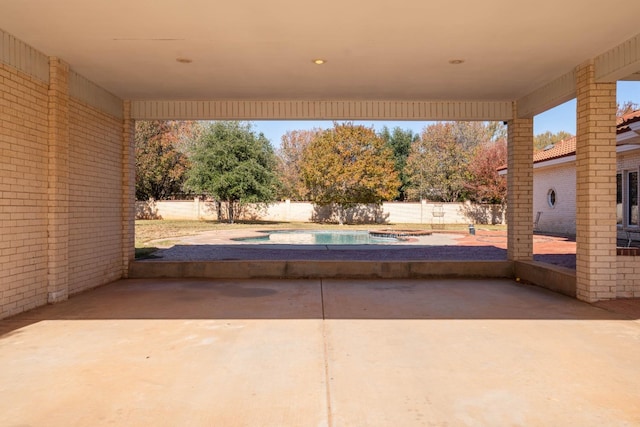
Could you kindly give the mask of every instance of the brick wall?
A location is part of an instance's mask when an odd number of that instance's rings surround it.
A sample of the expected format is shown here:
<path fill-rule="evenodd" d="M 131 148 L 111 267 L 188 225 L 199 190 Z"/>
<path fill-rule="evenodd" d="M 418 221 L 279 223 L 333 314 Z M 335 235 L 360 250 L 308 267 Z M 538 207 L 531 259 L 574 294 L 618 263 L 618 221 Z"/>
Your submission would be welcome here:
<path fill-rule="evenodd" d="M 47 215 L 48 197 L 47 189 L 48 141 L 48 87 L 46 83 L 21 72 L 14 68 L 0 63 L 0 317 L 4 317 L 47 303 Z"/>
<path fill-rule="evenodd" d="M 48 57 L 0 31 L 2 42 L 0 60 L 0 319 L 51 302 L 63 301 L 71 294 L 109 282 L 125 275 L 124 259 L 132 256 L 133 245 L 132 236 L 123 234 L 124 222 L 130 222 L 133 200 L 125 207 L 128 198 L 133 198 L 133 191 L 124 191 L 127 182 L 132 182 L 132 174 L 122 173 L 131 151 L 123 140 L 123 102 L 76 73 L 62 60 Z M 132 244 L 127 248 L 123 243 L 130 240 Z"/>
<path fill-rule="evenodd" d="M 576 273 L 577 297 L 589 302 L 616 297 L 616 184 L 615 180 L 616 162 L 616 84 L 609 82 L 600 83 L 595 81 L 595 71 L 592 63 L 585 63 L 576 70 L 577 106 L 576 194 Z"/>
<path fill-rule="evenodd" d="M 617 272 L 616 295 L 617 298 L 640 298 L 640 256 L 623 256 L 619 255 L 617 258 Z"/>
<path fill-rule="evenodd" d="M 570 235 L 575 235 L 576 231 L 575 223 L 576 219 L 576 179 L 575 162 L 570 162 L 560 165 L 535 169 L 534 170 L 533 209 L 534 219 L 537 212 L 541 212 L 537 230 L 543 232 Z M 556 204 L 552 208 L 548 202 L 548 193 L 551 188 L 556 191 Z"/>
<path fill-rule="evenodd" d="M 72 97 L 70 101 L 69 116 L 69 213 L 69 294 L 71 294 L 115 280 L 122 276 L 122 240 L 113 237 L 121 235 L 122 185 L 122 124 L 120 120 L 98 110 Z"/>
<path fill-rule="evenodd" d="M 533 169 L 532 165 L 533 159 L 533 120 L 529 118 L 516 118 L 508 122 L 508 142 L 507 201 L 508 205 L 507 216 L 508 229 L 507 244 L 507 254 L 509 260 L 531 260 L 533 252 L 533 240 L 532 236 L 533 226 Z M 514 103 L 513 116 L 518 117 L 516 105 Z"/>

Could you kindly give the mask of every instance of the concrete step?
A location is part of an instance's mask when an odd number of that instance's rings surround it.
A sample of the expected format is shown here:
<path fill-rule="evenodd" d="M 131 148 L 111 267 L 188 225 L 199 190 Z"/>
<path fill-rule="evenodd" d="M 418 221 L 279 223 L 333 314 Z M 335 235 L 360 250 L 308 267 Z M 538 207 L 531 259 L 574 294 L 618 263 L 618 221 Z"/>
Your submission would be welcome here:
<path fill-rule="evenodd" d="M 129 272 L 129 278 L 209 278 L 232 279 L 275 278 L 297 279 L 302 278 L 344 278 L 357 279 L 390 278 L 398 279 L 407 278 L 465 277 L 498 278 L 514 278 L 513 263 L 509 261 L 377 261 L 277 260 L 252 260 L 242 261 L 234 260 L 181 262 L 146 260 L 132 262 Z"/>

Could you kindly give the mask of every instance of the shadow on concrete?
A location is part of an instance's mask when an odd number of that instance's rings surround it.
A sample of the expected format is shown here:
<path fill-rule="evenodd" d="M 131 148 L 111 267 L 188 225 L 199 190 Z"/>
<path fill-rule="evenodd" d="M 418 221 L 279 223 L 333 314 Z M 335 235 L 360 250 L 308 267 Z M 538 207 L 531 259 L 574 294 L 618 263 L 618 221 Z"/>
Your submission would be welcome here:
<path fill-rule="evenodd" d="M 72 297 L 67 301 L 54 305 L 45 306 L 1 321 L 0 326 L 0 339 L 20 333 L 20 328 L 40 322 L 84 320 L 197 319 L 329 319 L 333 320 L 362 319 L 468 320 L 478 319 L 589 320 L 624 320 L 640 318 L 640 300 L 620 300 L 607 302 L 600 307 L 582 302 L 544 289 L 505 279 L 380 280 L 341 280 L 335 279 L 277 280 L 137 279 L 119 281 Z"/>

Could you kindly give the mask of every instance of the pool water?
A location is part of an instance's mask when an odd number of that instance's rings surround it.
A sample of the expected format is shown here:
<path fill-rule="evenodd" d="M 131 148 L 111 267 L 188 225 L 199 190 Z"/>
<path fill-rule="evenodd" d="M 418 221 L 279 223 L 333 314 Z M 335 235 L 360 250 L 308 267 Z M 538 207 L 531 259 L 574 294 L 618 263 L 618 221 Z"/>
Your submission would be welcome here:
<path fill-rule="evenodd" d="M 399 239 L 387 237 L 375 237 L 370 235 L 368 231 L 320 231 L 298 230 L 285 230 L 281 231 L 272 231 L 265 235 L 260 237 L 235 239 L 247 243 L 295 244 L 320 245 L 354 245 L 383 244 L 398 243 Z"/>

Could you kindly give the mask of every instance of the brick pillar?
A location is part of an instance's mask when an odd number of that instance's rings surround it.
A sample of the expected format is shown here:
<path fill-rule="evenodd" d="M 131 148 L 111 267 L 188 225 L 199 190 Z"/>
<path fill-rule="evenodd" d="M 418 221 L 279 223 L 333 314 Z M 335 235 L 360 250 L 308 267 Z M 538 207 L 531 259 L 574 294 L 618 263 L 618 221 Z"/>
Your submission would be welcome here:
<path fill-rule="evenodd" d="M 48 302 L 53 303 L 67 299 L 69 286 L 68 244 L 69 240 L 69 68 L 67 64 L 52 56 L 49 61 L 50 67 L 50 81 L 48 93 L 48 121 L 49 127 L 48 150 L 48 249 L 48 273 L 47 280 Z"/>
<path fill-rule="evenodd" d="M 616 150 L 616 83 L 595 83 L 593 62 L 578 66 L 576 75 L 577 97 L 576 202 L 576 236 L 577 246 L 576 267 L 577 297 L 582 300 L 591 302 L 599 300 L 616 298 Z"/>
<path fill-rule="evenodd" d="M 527 261 L 532 259 L 533 233 L 533 118 L 518 118 L 516 105 L 514 102 L 513 119 L 508 122 L 508 151 L 507 192 L 507 218 L 508 230 L 507 255 L 508 259 L 514 261 L 518 260 Z"/>
<path fill-rule="evenodd" d="M 124 111 L 122 146 L 122 165 L 123 169 L 122 184 L 122 257 L 123 278 L 128 277 L 129 265 L 135 256 L 135 156 L 134 133 L 135 132 L 134 121 L 131 117 L 131 105 L 130 101 L 124 101 Z"/>

